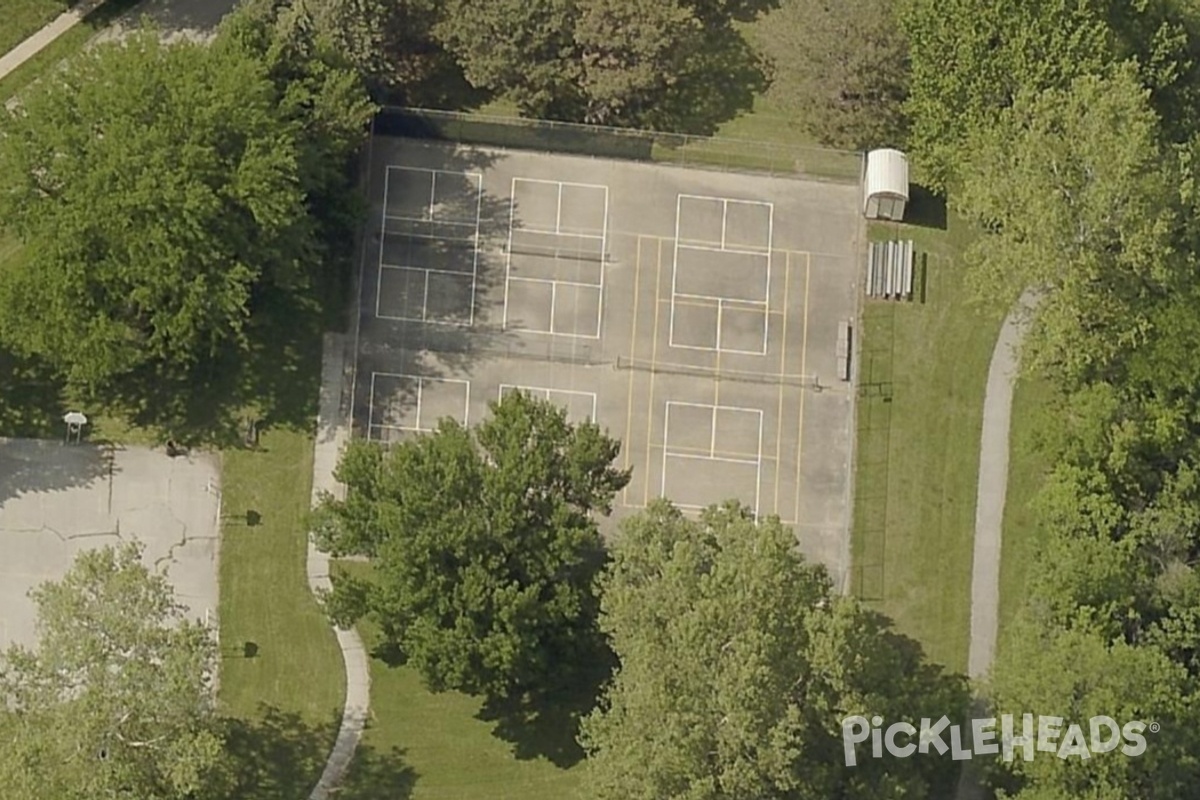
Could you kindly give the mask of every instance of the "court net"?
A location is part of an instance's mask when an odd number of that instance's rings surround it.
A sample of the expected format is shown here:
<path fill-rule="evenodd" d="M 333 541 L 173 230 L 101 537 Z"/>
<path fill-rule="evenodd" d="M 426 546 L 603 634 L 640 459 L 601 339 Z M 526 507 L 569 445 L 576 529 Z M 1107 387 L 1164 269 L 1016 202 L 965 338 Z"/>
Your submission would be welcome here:
<path fill-rule="evenodd" d="M 511 254 L 518 254 L 565 260 L 592 262 L 599 263 L 605 260 L 603 237 L 578 235 L 567 233 L 553 233 L 523 229 L 513 229 L 505 249 Z"/>
<path fill-rule="evenodd" d="M 766 385 L 786 385 L 802 387 L 818 388 L 820 384 L 816 376 L 796 374 L 781 374 L 759 373 L 702 366 L 668 363 L 618 356 L 614 364 L 616 370 L 629 370 L 700 377 L 726 381 L 750 383 Z"/>
<path fill-rule="evenodd" d="M 383 219 L 382 231 L 385 235 L 410 239 L 428 239 L 466 247 L 473 247 L 477 241 L 475 224 L 460 221 L 428 220 L 386 216 Z"/>

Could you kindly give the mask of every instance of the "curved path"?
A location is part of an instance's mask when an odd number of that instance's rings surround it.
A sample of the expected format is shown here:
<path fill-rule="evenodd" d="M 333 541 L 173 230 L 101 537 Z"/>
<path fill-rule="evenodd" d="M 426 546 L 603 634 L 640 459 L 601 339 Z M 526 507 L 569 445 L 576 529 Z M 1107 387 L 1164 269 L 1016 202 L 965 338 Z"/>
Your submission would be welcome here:
<path fill-rule="evenodd" d="M 321 491 L 342 497 L 345 490 L 338 484 L 333 475 L 339 456 L 349 436 L 346 411 L 347 407 L 343 393 L 345 385 L 346 349 L 344 337 L 328 333 L 324 340 L 317 434 L 314 451 L 313 504 L 317 502 Z M 308 800 L 325 800 L 334 794 L 352 760 L 363 731 L 369 711 L 370 677 L 367 655 L 362 641 L 356 630 L 334 629 L 342 653 L 346 675 L 346 694 L 340 729 L 322 775 Z M 309 541 L 307 571 L 309 583 L 314 593 L 330 588 L 328 555 L 321 552 Z"/>
<path fill-rule="evenodd" d="M 1008 477 L 1012 401 L 1017 376 L 1019 348 L 1027 328 L 1029 314 L 1037 303 L 1033 293 L 1025 293 L 1004 320 L 990 362 L 983 407 L 971 591 L 970 641 L 968 659 L 968 676 L 975 682 L 985 677 L 993 661 L 998 632 L 999 585 L 1002 528 Z M 974 800 L 985 796 L 974 770 L 964 768 L 956 800 Z"/>

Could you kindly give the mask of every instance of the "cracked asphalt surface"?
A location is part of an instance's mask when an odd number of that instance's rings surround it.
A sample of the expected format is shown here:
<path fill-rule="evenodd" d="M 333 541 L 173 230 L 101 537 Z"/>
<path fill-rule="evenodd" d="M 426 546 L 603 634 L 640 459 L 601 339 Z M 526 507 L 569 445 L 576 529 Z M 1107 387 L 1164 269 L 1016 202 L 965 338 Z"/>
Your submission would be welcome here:
<path fill-rule="evenodd" d="M 164 569 L 189 617 L 204 618 L 207 609 L 216 610 L 218 598 L 217 575 L 219 544 L 219 470 L 216 458 L 206 453 L 170 458 L 160 450 L 72 445 L 51 441 L 0 439 L 0 650 L 15 642 L 30 647 L 36 642 L 35 610 L 27 592 L 44 581 L 60 579 L 80 551 L 136 539 L 144 545 L 144 559 L 149 567 Z"/>

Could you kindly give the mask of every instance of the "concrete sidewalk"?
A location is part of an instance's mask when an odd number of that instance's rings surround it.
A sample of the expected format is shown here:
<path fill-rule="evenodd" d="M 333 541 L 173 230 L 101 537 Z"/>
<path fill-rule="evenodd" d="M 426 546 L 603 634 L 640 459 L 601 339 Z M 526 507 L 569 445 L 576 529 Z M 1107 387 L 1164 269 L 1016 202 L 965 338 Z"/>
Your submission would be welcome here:
<path fill-rule="evenodd" d="M 317 503 L 323 491 L 344 498 L 344 488 L 334 479 L 334 471 L 349 436 L 347 378 L 346 337 L 327 333 L 324 340 L 317 434 L 314 453 L 313 504 Z M 335 629 L 346 672 L 346 694 L 342 720 L 335 744 L 319 782 L 310 795 L 310 800 L 325 800 L 334 794 L 353 758 L 365 725 L 369 709 L 370 677 L 367 655 L 362 641 L 356 630 Z M 309 541 L 307 571 L 310 586 L 314 593 L 330 589 L 329 556 L 321 552 Z"/>
<path fill-rule="evenodd" d="M 75 7 L 61 14 L 54 20 L 19 44 L 12 50 L 0 57 L 0 80 L 10 74 L 77 24 L 86 16 L 103 4 L 105 0 L 84 0 Z"/>
<path fill-rule="evenodd" d="M 1012 403 L 1019 362 L 1019 349 L 1027 328 L 1027 322 L 1037 300 L 1033 293 L 1025 293 L 1005 319 L 992 355 L 985 392 L 980 450 L 971 592 L 971 614 L 968 675 L 974 682 L 985 678 L 993 662 L 998 634 L 999 583 L 1001 560 L 1002 528 L 1008 481 Z M 985 794 L 977 767 L 968 762 L 964 766 L 956 793 L 956 800 L 982 800 Z M 973 712 L 976 717 L 986 715 L 983 701 L 977 697 Z"/>

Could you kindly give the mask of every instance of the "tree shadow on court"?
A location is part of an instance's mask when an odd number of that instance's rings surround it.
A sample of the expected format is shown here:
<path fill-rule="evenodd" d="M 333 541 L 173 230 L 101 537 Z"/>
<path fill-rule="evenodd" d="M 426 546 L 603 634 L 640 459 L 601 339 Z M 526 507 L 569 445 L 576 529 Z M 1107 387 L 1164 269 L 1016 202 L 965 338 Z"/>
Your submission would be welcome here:
<path fill-rule="evenodd" d="M 284 711 L 272 706 L 262 706 L 257 719 L 225 719 L 226 749 L 231 759 L 225 796 L 246 800 L 294 800 L 308 796 L 320 778 L 340 725 L 340 714 L 336 712 L 320 724 L 314 724 L 289 711 Z M 411 796 L 417 774 L 404 762 L 404 753 L 396 748 L 385 753 L 360 742 L 348 774 L 336 796 L 350 800 L 405 800 Z"/>
<path fill-rule="evenodd" d="M 48 493 L 86 486 L 115 473 L 111 450 L 90 446 L 65 445 L 61 437 L 56 439 L 22 439 L 0 440 L 0 503 L 29 494 Z"/>
<path fill-rule="evenodd" d="M 419 379 L 464 378 L 482 361 L 516 359 L 585 363 L 596 357 L 584 343 L 552 341 L 532 342 L 503 325 L 510 227 L 522 227 L 520 209 L 513 207 L 511 196 L 490 193 L 471 176 L 487 173 L 502 155 L 469 147 L 437 149 L 436 222 L 414 220 L 412 209 L 386 208 L 383 226 L 372 230 L 359 312 L 358 389 L 354 404 L 360 432 L 369 414 L 374 425 L 387 415 L 399 415 L 416 404 Z M 417 273 L 424 295 L 411 306 L 413 271 L 393 267 L 451 264 L 462 277 Z M 395 146 L 391 133 L 414 133 L 403 126 L 381 136 Z M 374 169 L 385 169 L 386 159 L 377 155 Z M 379 254 L 379 266 L 370 263 L 370 254 Z"/>
<path fill-rule="evenodd" d="M 477 715 L 479 719 L 495 723 L 493 735 L 513 745 L 514 756 L 519 759 L 545 759 L 562 769 L 570 768 L 583 759 L 585 754 L 578 742 L 580 721 L 595 708 L 604 687 L 611 678 L 618 664 L 616 656 L 604 643 L 598 642 L 584 658 L 574 665 L 566 663 L 556 680 L 551 684 L 515 697 L 489 699 Z"/>

